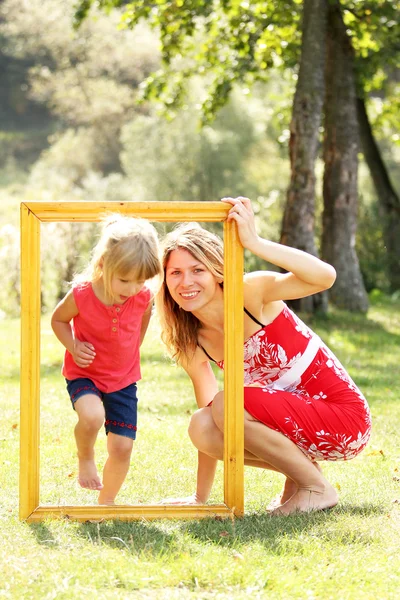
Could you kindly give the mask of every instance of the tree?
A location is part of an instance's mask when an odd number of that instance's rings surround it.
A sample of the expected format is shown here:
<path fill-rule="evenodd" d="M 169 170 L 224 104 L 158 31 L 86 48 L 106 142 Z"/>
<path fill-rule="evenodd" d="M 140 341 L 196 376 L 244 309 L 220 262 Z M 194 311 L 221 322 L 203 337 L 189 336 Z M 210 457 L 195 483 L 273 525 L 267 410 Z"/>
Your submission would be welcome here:
<path fill-rule="evenodd" d="M 400 198 L 394 187 L 379 143 L 380 139 L 387 147 L 391 134 L 393 143 L 400 142 L 398 134 L 400 127 L 400 106 L 398 73 L 400 68 L 400 28 L 399 13 L 400 5 L 398 1 L 370 1 L 362 3 L 346 1 L 347 11 L 344 15 L 347 30 L 350 34 L 355 54 L 357 79 L 357 109 L 360 138 L 360 146 L 369 169 L 376 193 L 380 219 L 387 252 L 387 274 L 392 292 L 400 288 Z M 375 108 L 376 115 L 374 119 L 369 116 Z"/>
<path fill-rule="evenodd" d="M 162 97 L 168 106 L 177 105 L 181 101 L 187 76 L 193 73 L 194 67 L 189 63 L 174 76 L 173 72 L 179 55 L 192 59 L 200 71 L 211 76 L 210 93 L 203 106 L 206 119 L 211 117 L 225 101 L 234 83 L 238 81 L 248 85 L 258 78 L 265 77 L 269 68 L 281 64 L 294 66 L 297 57 L 299 33 L 299 1 L 285 2 L 261 1 L 254 3 L 242 3 L 231 1 L 217 1 L 205 2 L 201 0 L 184 3 L 179 0 L 159 0 L 155 5 L 139 0 L 128 5 L 124 17 L 127 26 L 132 26 L 144 17 L 153 26 L 159 28 L 162 42 L 163 70 L 161 75 L 149 78 L 145 97 Z M 350 194 L 352 207 L 348 213 L 349 219 L 348 226 L 341 230 L 343 244 L 329 244 L 330 232 L 325 232 L 325 253 L 332 255 L 334 264 L 347 266 L 341 284 L 340 277 L 336 289 L 346 291 L 345 299 L 346 305 L 349 309 L 365 310 L 366 299 L 354 246 L 354 239 L 357 216 L 355 209 L 357 178 L 349 180 L 346 193 Z M 360 22 L 355 19 L 353 24 L 347 22 L 347 29 L 356 41 L 360 56 L 376 43 L 373 38 L 374 31 L 368 29 L 374 10 L 390 12 L 395 3 L 389 0 L 372 0 L 363 4 L 361 10 L 366 17 L 360 27 Z M 342 203 L 331 195 L 344 192 L 334 185 L 333 176 L 345 179 L 348 174 L 344 161 L 337 161 L 327 167 L 325 178 L 326 203 L 324 227 L 343 218 L 339 215 L 334 219 L 333 212 L 340 209 Z M 296 208 L 292 192 L 296 182 L 292 181 L 292 188 L 287 197 L 291 203 L 286 212 L 284 221 L 283 238 L 288 237 L 288 228 L 292 229 L 291 234 L 294 240 L 297 234 L 292 230 L 300 224 L 289 217 L 296 212 L 307 215 L 305 230 L 313 223 L 313 200 L 308 199 L 303 209 L 304 197 Z M 345 11 L 347 17 L 360 10 L 360 2 L 344 1 L 334 4 L 341 17 Z M 354 168 L 358 164 L 354 159 L 356 146 L 352 140 L 346 148 L 344 138 L 342 150 L 352 159 Z M 196 24 L 202 24 L 206 42 L 196 49 L 196 42 L 203 40 L 195 35 Z M 122 3 L 117 0 L 98 0 L 96 4 L 108 8 Z M 80 18 L 84 17 L 92 4 L 92 0 L 81 2 Z M 385 22 L 390 30 L 394 19 L 380 22 L 383 31 Z M 354 111 L 346 112 L 351 118 L 350 127 L 354 129 Z M 314 29 L 314 36 L 309 35 L 308 40 L 319 37 L 320 31 Z M 326 134 L 325 149 L 332 138 Z M 291 33 L 291 44 L 285 43 Z M 352 281 L 354 285 L 346 285 L 345 280 Z M 351 104 L 351 98 L 346 98 L 347 106 Z M 304 166 L 305 172 L 309 170 L 310 164 Z M 331 119 L 327 118 L 326 123 L 334 124 Z M 334 156 L 325 151 L 325 157 Z M 307 25 L 308 20 L 304 19 L 302 24 Z M 347 43 L 342 35 L 342 42 Z"/>
<path fill-rule="evenodd" d="M 400 289 L 400 199 L 393 186 L 389 174 L 382 157 L 380 150 L 373 133 L 364 100 L 361 98 L 357 98 L 357 110 L 361 144 L 365 160 L 368 165 L 375 188 L 378 200 L 381 210 L 381 217 L 383 224 L 383 230 L 388 256 L 388 275 L 392 292 Z"/>
<path fill-rule="evenodd" d="M 302 32 L 302 45 L 298 77 L 292 112 L 289 147 L 291 167 L 291 175 L 282 227 L 281 242 L 308 252 L 314 255 L 318 254 L 315 242 L 315 164 L 319 149 L 319 141 L 325 83 L 324 82 L 326 33 L 328 6 L 326 0 L 304 0 Z M 296 302 L 297 309 L 313 313 L 314 309 L 326 310 L 327 297 L 325 293 L 307 297 Z"/>
<path fill-rule="evenodd" d="M 368 299 L 364 286 L 355 249 L 355 242 L 357 222 L 358 190 L 357 182 L 358 170 L 358 125 L 356 107 L 356 94 L 353 57 L 353 51 L 346 32 L 339 3 L 331 3 L 328 9 L 326 87 L 324 150 L 324 160 L 325 166 L 323 188 L 324 203 L 322 247 L 322 256 L 336 268 L 338 276 L 336 282 L 331 291 L 331 297 L 336 305 L 349 310 L 365 312 L 368 307 Z"/>

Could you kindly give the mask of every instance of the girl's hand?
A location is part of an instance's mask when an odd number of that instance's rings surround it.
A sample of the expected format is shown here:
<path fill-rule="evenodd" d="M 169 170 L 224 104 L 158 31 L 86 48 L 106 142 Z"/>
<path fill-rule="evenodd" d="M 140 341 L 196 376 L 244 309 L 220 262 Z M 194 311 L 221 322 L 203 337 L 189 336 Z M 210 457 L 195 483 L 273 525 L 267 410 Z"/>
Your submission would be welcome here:
<path fill-rule="evenodd" d="M 84 368 L 88 367 L 93 361 L 96 355 L 95 348 L 91 343 L 87 342 L 82 342 L 75 338 L 74 343 L 73 353 L 72 354 L 74 361 L 79 367 Z"/>
<path fill-rule="evenodd" d="M 227 197 L 220 200 L 233 205 L 228 214 L 227 220 L 230 221 L 235 220 L 237 224 L 239 237 L 243 247 L 251 250 L 251 247 L 258 241 L 258 237 L 255 226 L 253 208 L 252 210 L 251 202 L 248 198 L 242 197 L 233 198 Z"/>
<path fill-rule="evenodd" d="M 204 504 L 204 502 L 201 502 L 198 498 L 196 494 L 187 497 L 181 498 L 168 498 L 164 499 L 159 503 L 162 504 L 186 505 L 195 505 Z"/>

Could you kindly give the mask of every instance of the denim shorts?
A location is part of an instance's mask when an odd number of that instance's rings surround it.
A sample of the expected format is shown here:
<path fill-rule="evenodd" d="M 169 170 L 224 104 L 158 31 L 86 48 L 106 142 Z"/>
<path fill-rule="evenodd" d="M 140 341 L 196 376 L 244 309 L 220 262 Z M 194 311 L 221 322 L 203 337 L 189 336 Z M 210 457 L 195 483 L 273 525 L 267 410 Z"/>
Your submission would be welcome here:
<path fill-rule="evenodd" d="M 80 378 L 72 380 L 66 380 L 67 384 L 67 389 L 74 409 L 75 402 L 81 397 L 88 394 L 95 394 L 102 400 L 105 412 L 105 429 L 107 435 L 110 432 L 127 437 L 132 439 L 136 439 L 137 424 L 137 384 L 133 383 L 123 389 L 109 393 L 102 392 L 96 386 L 93 381 L 87 378 Z"/>

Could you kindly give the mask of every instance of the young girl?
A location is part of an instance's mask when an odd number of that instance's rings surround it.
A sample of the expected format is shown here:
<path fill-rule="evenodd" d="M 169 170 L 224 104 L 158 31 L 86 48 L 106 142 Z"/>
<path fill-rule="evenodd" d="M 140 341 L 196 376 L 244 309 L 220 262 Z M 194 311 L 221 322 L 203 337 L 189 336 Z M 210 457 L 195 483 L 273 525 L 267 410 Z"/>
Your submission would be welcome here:
<path fill-rule="evenodd" d="M 283 474 L 286 478 L 282 494 L 269 506 L 273 513 L 287 515 L 297 511 L 323 510 L 337 504 L 337 491 L 324 477 L 316 461 L 348 460 L 359 454 L 367 444 L 371 428 L 370 413 L 365 399 L 337 359 L 323 343 L 286 305 L 283 301 L 310 295 L 331 287 L 336 275 L 332 266 L 307 253 L 262 239 L 257 235 L 251 203 L 247 198 L 225 198 L 231 206 L 227 219 L 236 221 L 242 245 L 259 257 L 287 271 L 283 273 L 264 271 L 247 274 L 244 279 L 244 430 L 245 464 L 273 470 Z M 163 255 L 164 281 L 157 298 L 163 332 L 162 337 L 174 356 L 191 378 L 199 409 L 192 417 L 188 433 L 199 452 L 199 461 L 196 493 L 188 498 L 176 499 L 175 503 L 202 503 L 207 501 L 213 482 L 217 459 L 222 459 L 224 423 L 223 392 L 218 392 L 217 382 L 210 365 L 211 360 L 224 369 L 224 333 L 223 246 L 219 238 L 195 224 L 181 226 L 165 238 Z"/>
<path fill-rule="evenodd" d="M 158 239 L 154 227 L 147 221 L 113 214 L 106 220 L 101 238 L 94 249 L 91 261 L 85 271 L 74 279 L 72 288 L 54 310 L 51 323 L 55 334 L 66 349 L 62 370 L 73 407 L 78 416 L 75 434 L 79 464 L 78 482 L 82 487 L 99 491 L 99 504 L 113 504 L 127 474 L 137 427 L 137 408 L 136 383 L 140 378 L 139 350 L 149 323 L 153 298 L 145 282 L 159 274 L 161 270 L 158 253 Z M 99 431 L 104 422 L 106 431 L 108 456 L 103 472 L 103 483 L 98 475 L 94 458 L 94 446 Z"/>

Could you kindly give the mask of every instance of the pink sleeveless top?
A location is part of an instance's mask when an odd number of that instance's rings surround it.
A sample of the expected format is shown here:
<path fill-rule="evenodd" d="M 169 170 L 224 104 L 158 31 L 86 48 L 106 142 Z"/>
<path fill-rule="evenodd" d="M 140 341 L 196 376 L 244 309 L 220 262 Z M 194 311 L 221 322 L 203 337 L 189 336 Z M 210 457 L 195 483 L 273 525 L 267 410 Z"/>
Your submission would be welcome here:
<path fill-rule="evenodd" d="M 72 325 L 75 337 L 81 341 L 90 342 L 95 347 L 96 356 L 90 367 L 82 368 L 75 363 L 71 354 L 66 350 L 62 369 L 62 373 L 66 379 L 90 378 L 101 391 L 107 393 L 119 390 L 141 379 L 140 364 L 140 333 L 143 314 L 147 308 L 152 294 L 148 288 L 144 288 L 136 295 L 129 298 L 124 304 L 104 305 L 94 294 L 92 285 L 88 283 L 73 288 L 74 297 L 79 313 L 73 320 Z"/>

